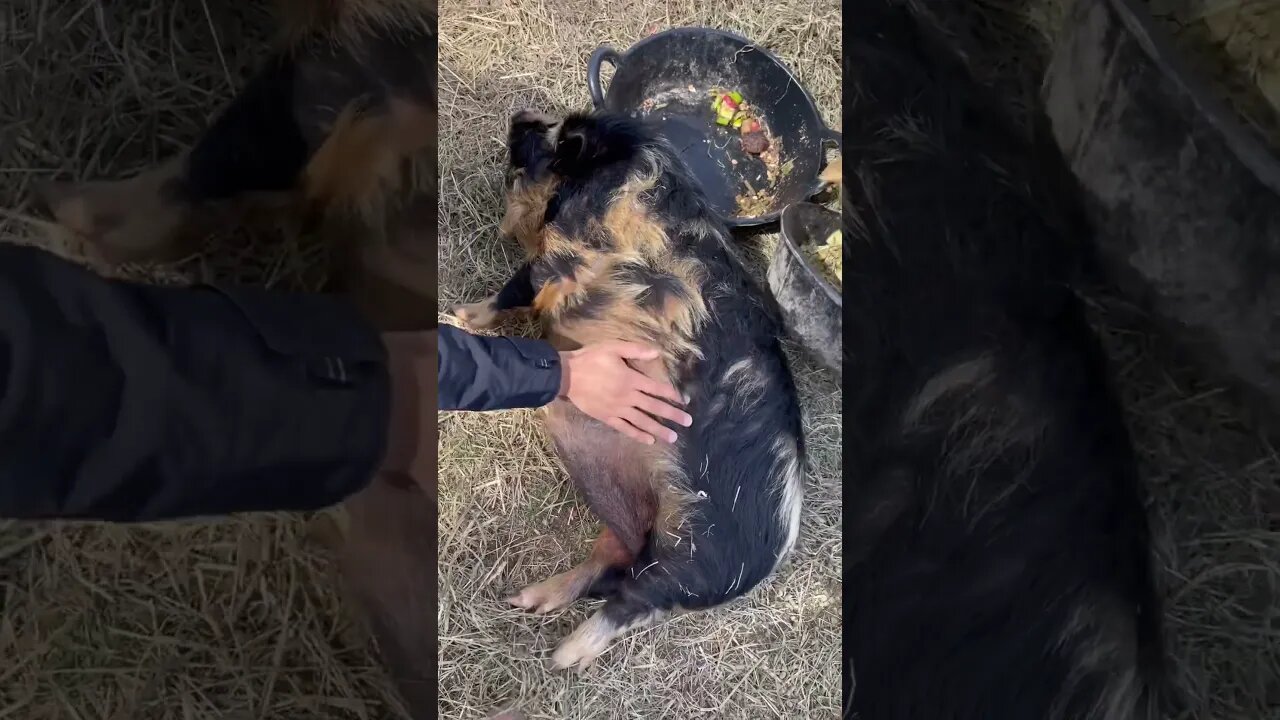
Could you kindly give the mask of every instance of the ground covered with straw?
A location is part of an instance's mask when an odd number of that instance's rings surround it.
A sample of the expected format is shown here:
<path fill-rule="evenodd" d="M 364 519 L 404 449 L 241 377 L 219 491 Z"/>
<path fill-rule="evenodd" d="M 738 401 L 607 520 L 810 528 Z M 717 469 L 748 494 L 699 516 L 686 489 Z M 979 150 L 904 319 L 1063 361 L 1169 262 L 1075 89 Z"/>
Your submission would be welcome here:
<path fill-rule="evenodd" d="M 0 522 L 0 718 L 27 720 L 383 720 L 394 717 L 389 686 L 366 638 L 337 591 L 337 582 L 310 517 L 258 515 L 228 520 L 120 527 L 89 524 Z M 29 194 L 34 181 L 56 177 L 121 177 L 181 150 L 197 138 L 210 113 L 229 100 L 267 50 L 274 28 L 266 1 L 132 0 L 128 2 L 0 0 L 0 241 L 38 242 L 64 255 L 79 257 L 77 247 L 49 237 Z M 216 279 L 293 289 L 315 289 L 323 276 L 326 251 L 302 238 L 273 238 L 234 233 L 210 238 L 204 250 L 172 265 L 123 267 L 119 275 L 161 283 Z"/>
<path fill-rule="evenodd" d="M 474 718 L 512 704 L 534 718 L 711 718 L 836 717 L 839 705 L 840 609 L 840 395 L 837 379 L 792 345 L 793 368 L 801 388 L 812 467 L 805 482 L 806 503 L 797 554 L 780 576 L 723 609 L 680 617 L 621 639 L 584 678 L 550 670 L 546 655 L 595 608 L 585 602 L 545 618 L 507 607 L 506 595 L 581 562 L 598 527 L 565 479 L 533 412 L 442 416 L 440 466 L 440 715 L 449 718 Z M 496 289 L 520 261 L 518 249 L 498 239 L 507 121 L 512 111 L 529 106 L 556 112 L 588 108 L 584 63 L 597 44 L 608 43 L 621 50 L 654 31 L 680 25 L 709 25 L 737 32 L 777 52 L 814 94 L 829 124 L 839 127 L 840 8 L 838 2 L 722 3 L 580 0 L 569 2 L 448 2 L 441 3 L 440 133 L 441 201 L 440 272 L 442 304 L 475 300 Z M 744 240 L 744 248 L 761 270 L 773 238 Z"/>

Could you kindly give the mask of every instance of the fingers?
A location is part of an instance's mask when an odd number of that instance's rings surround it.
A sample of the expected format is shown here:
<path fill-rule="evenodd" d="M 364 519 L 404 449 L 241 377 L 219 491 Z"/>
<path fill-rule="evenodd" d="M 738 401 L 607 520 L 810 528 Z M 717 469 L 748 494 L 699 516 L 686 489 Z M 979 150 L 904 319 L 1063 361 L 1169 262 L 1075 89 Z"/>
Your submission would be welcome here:
<path fill-rule="evenodd" d="M 660 400 L 641 393 L 636 393 L 632 400 L 633 405 L 651 415 L 669 420 L 685 427 L 691 426 L 692 418 L 689 414 Z"/>
<path fill-rule="evenodd" d="M 660 351 L 654 347 L 636 343 L 626 342 L 621 341 L 608 344 L 610 349 L 621 357 L 627 359 L 635 359 L 639 360 L 654 359 L 660 357 Z"/>
<path fill-rule="evenodd" d="M 614 417 L 605 422 L 606 424 L 622 434 L 638 442 L 648 445 L 654 444 L 655 440 L 652 436 L 640 431 L 619 417 Z"/>
<path fill-rule="evenodd" d="M 636 388 L 648 395 L 664 399 L 676 404 L 682 404 L 684 399 L 680 392 L 671 384 L 654 379 L 636 370 Z M 636 343 L 618 342 L 611 344 L 610 348 L 622 358 L 631 359 L 657 359 L 660 355 L 660 351 L 656 348 Z M 662 416 L 686 426 L 692 424 L 681 419 L 689 416 L 682 414 L 676 418 L 664 413 L 656 413 Z"/>
<path fill-rule="evenodd" d="M 637 372 L 636 388 L 647 395 L 667 400 L 672 403 L 683 404 L 684 400 L 679 391 L 671 384 L 653 379 L 641 373 Z"/>
<path fill-rule="evenodd" d="M 638 409 L 631 409 L 623 413 L 622 417 L 633 426 L 653 437 L 668 443 L 674 443 L 677 437 L 675 432 L 663 426 L 656 420 Z"/>

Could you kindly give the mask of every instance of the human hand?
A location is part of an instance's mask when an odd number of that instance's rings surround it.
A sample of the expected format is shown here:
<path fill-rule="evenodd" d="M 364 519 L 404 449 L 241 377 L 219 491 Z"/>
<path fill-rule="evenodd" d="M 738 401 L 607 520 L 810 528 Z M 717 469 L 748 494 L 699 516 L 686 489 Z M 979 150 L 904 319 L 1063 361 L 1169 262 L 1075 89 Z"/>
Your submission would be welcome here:
<path fill-rule="evenodd" d="M 559 393 L 585 414 L 644 444 L 654 444 L 655 438 L 670 443 L 676 442 L 676 434 L 653 418 L 663 418 L 685 427 L 692 426 L 692 416 L 672 405 L 683 403 L 683 399 L 678 391 L 668 383 L 653 379 L 627 365 L 626 360 L 656 360 L 659 356 L 659 350 L 642 345 L 618 341 L 588 346 L 577 351 L 561 352 L 562 381 Z"/>

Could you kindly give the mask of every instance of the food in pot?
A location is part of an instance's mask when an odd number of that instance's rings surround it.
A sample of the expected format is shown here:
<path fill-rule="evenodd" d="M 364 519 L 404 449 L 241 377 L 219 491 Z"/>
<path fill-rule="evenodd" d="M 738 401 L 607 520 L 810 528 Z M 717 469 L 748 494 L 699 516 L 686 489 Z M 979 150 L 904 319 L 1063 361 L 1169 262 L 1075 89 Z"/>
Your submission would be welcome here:
<path fill-rule="evenodd" d="M 742 95 L 735 90 L 723 93 L 717 93 L 712 105 L 712 109 L 716 114 L 716 121 L 717 125 L 740 127 L 745 117 L 743 110 L 744 101 Z"/>
<path fill-rule="evenodd" d="M 743 134 L 741 142 L 744 151 L 752 155 L 759 155 L 767 150 L 770 144 L 768 139 L 764 133 L 759 131 Z"/>
<path fill-rule="evenodd" d="M 822 245 L 806 245 L 809 254 L 819 269 L 838 286 L 842 286 L 842 233 L 838 228 L 828 236 Z"/>

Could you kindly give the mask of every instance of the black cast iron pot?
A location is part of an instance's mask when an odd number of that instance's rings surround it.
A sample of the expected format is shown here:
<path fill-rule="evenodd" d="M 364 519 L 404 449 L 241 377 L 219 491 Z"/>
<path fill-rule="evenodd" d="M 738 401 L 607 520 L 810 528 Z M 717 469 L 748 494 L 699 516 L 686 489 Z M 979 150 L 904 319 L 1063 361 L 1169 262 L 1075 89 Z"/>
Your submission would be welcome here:
<path fill-rule="evenodd" d="M 606 45 L 592 53 L 587 68 L 588 86 L 595 108 L 627 113 L 656 122 L 664 136 L 677 148 L 708 196 L 713 207 L 731 227 L 749 227 L 773 222 L 787 205 L 810 198 L 825 189 L 819 175 L 825 165 L 826 145 L 840 146 L 840 135 L 825 125 L 809 92 L 782 62 L 768 50 L 732 33 L 703 27 L 681 27 L 660 32 L 643 39 L 621 54 Z M 716 90 L 739 92 L 766 129 L 777 157 L 749 154 L 743 149 L 739 130 L 716 125 L 712 105 Z M 601 68 L 606 61 L 616 68 L 606 93 L 602 88 Z M 754 201 L 741 202 L 740 198 L 759 192 Z"/>

